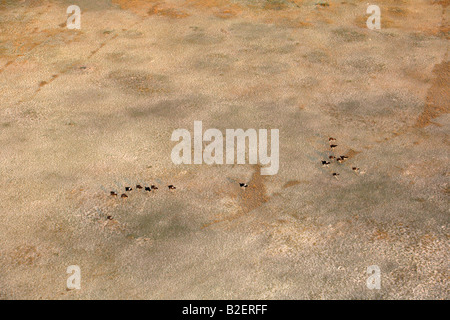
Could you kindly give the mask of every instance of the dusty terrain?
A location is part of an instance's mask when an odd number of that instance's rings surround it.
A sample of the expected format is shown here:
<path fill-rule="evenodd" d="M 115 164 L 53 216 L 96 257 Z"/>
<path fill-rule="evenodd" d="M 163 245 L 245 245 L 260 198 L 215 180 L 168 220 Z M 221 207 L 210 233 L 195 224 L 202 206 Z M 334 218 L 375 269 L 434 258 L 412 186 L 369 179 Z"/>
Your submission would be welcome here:
<path fill-rule="evenodd" d="M 381 9 L 382 30 L 367 29 L 367 1 L 235 0 L 69 0 L 0 0 L 0 299 L 8 299 L 348 299 L 449 299 L 449 63 L 448 59 L 449 1 L 415 0 L 376 0 Z M 171 133 L 178 128 L 192 129 L 194 120 L 201 120 L 206 128 L 278 128 L 280 132 L 280 169 L 277 175 L 261 177 L 259 167 L 250 165 L 173 165 Z M 81 30 L 66 29 L 66 8 L 73 3 L 82 9 Z M 81 267 L 81 290 L 66 290 L 66 269 L 70 264 Z M 346 162 L 323 167 L 320 162 L 330 155 L 328 137 L 337 138 L 334 154 L 350 156 Z M 366 268 L 377 264 L 381 270 L 381 290 L 368 290 Z M 159 189 L 148 193 L 134 189 L 126 199 L 119 198 L 125 186 L 157 184 Z M 366 174 L 355 174 L 351 167 L 357 166 Z M 110 197 L 110 190 L 119 191 L 119 197 Z M 239 188 L 239 182 L 247 182 L 248 188 Z M 168 184 L 178 187 L 169 192 Z M 339 172 L 339 181 L 331 172 Z"/>

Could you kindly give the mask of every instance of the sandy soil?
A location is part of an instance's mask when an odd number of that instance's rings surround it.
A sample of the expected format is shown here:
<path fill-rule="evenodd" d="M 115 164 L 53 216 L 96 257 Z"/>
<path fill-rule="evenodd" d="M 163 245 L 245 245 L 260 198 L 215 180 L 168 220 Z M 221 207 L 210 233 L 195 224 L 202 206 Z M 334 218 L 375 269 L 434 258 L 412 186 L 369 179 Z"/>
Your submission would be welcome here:
<path fill-rule="evenodd" d="M 0 299 L 331 299 L 449 299 L 449 258 L 449 63 L 448 59 L 449 1 L 426 1 L 376 0 L 382 11 L 382 29 L 374 32 L 366 27 L 367 1 L 235 0 L 84 0 L 78 1 L 0 0 Z M 202 120 L 205 128 L 280 129 L 280 169 L 277 175 L 261 177 L 258 165 L 173 165 L 171 133 L 178 128 L 193 130 L 193 120 Z M 82 8 L 81 30 L 66 29 L 66 8 L 73 3 Z M 66 267 L 79 264 L 82 278 L 80 290 L 66 290 Z M 350 155 L 346 162 L 323 167 L 320 162 L 330 156 L 328 137 L 337 138 L 335 155 Z M 377 264 L 381 270 L 381 290 L 368 290 L 366 268 Z M 150 193 L 135 189 L 123 200 L 124 187 L 138 184 L 159 186 Z M 351 167 L 359 167 L 366 174 L 355 174 Z M 239 188 L 239 182 L 248 182 L 249 188 Z M 118 191 L 119 197 L 110 196 L 110 190 Z M 167 190 L 169 183 L 178 189 Z M 340 173 L 338 181 L 331 172 Z"/>

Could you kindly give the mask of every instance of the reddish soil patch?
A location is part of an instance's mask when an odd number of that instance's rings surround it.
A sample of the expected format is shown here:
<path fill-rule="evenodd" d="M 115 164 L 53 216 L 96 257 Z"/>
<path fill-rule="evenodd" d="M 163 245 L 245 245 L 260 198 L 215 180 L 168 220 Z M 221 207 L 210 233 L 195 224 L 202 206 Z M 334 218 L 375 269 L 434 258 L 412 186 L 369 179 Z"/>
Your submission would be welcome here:
<path fill-rule="evenodd" d="M 450 62 L 446 61 L 436 65 L 433 70 L 435 77 L 432 83 L 432 85 L 427 94 L 426 103 L 424 110 L 417 120 L 415 127 L 423 128 L 427 126 L 432 123 L 432 119 L 436 118 L 442 114 L 449 112 L 450 101 L 449 96 L 450 89 L 449 84 L 450 76 L 449 78 L 450 70 Z"/>

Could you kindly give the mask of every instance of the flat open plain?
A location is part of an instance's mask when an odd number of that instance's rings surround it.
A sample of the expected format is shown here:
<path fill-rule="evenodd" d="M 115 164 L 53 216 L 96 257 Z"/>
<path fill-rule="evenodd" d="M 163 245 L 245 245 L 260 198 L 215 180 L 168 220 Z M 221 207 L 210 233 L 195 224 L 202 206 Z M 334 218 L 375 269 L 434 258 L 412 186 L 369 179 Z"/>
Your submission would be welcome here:
<path fill-rule="evenodd" d="M 376 0 L 381 10 L 381 30 L 369 30 L 366 25 L 368 1 L 234 0 L 29 0 L 0 2 L 0 299 L 449 299 L 449 103 L 449 0 Z M 277 175 L 261 175 L 258 165 L 174 165 L 171 159 L 173 130 L 184 127 L 192 132 L 194 120 L 201 120 L 205 129 L 280 129 L 280 168 Z M 81 290 L 66 290 L 68 265 L 81 267 Z M 381 267 L 381 290 L 369 290 L 366 285 L 368 265 Z M 68 5 L 81 7 L 81 30 L 66 28 Z M 346 162 L 321 166 L 330 154 L 329 137 L 336 138 L 335 155 L 348 155 Z M 135 189 L 135 184 L 159 186 L 151 192 Z M 125 200 L 120 197 L 127 185 L 134 188 Z M 356 174 L 351 167 L 358 167 L 362 173 Z"/>

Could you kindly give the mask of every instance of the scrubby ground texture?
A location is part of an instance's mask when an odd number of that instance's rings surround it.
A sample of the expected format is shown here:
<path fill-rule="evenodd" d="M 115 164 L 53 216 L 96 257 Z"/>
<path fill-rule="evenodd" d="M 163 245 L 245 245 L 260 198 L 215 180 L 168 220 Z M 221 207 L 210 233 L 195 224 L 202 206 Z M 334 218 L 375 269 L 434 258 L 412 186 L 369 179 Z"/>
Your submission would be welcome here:
<path fill-rule="evenodd" d="M 366 28 L 368 1 L 234 0 L 21 0 L 0 0 L 0 299 L 448 299 L 449 261 L 449 63 L 448 58 L 449 0 L 375 0 L 381 10 L 381 31 Z M 193 131 L 194 120 L 202 120 L 204 128 L 280 129 L 280 171 L 274 176 L 261 176 L 258 165 L 176 165 L 171 162 L 172 132 L 180 127 Z M 81 30 L 66 29 L 67 7 L 74 4 L 81 8 Z M 328 137 L 337 138 L 334 154 L 350 156 L 344 163 L 323 167 L 320 162 L 330 155 Z M 381 290 L 370 290 L 366 285 L 368 265 L 381 267 Z M 67 290 L 68 265 L 81 267 L 81 290 Z M 124 186 L 157 184 L 155 191 L 132 190 L 126 199 L 119 198 Z M 358 167 L 366 174 L 354 174 L 352 166 Z M 110 190 L 118 191 L 119 197 L 110 196 Z M 239 181 L 250 185 L 240 189 Z M 170 183 L 178 189 L 167 190 Z"/>

